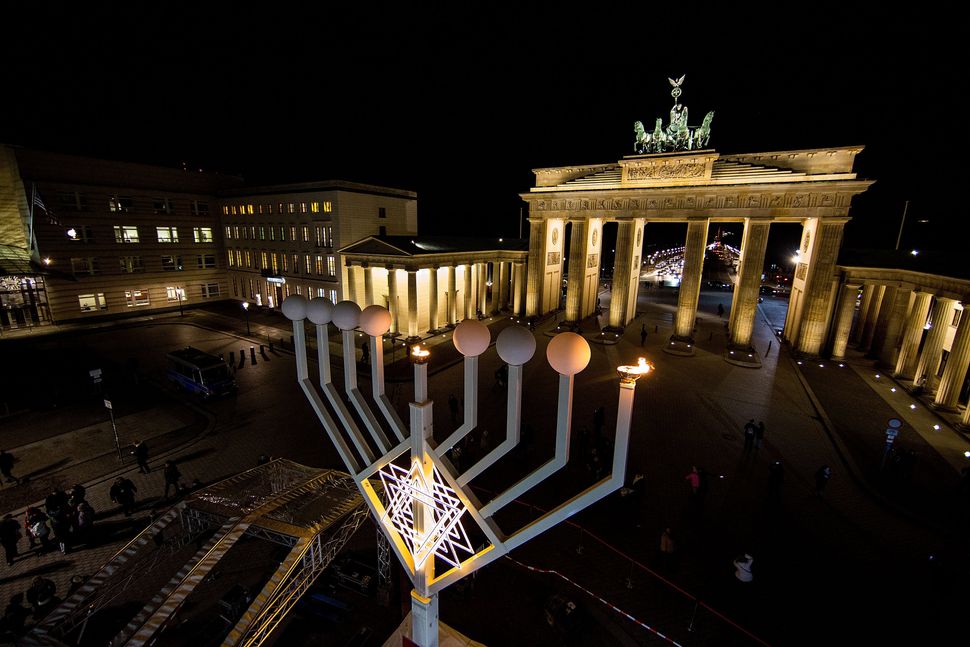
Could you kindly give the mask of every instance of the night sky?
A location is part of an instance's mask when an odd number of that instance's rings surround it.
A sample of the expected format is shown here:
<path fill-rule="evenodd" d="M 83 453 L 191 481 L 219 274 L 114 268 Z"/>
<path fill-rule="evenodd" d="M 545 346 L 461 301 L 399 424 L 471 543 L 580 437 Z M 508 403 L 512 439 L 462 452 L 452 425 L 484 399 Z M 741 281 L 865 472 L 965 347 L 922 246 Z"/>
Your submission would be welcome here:
<path fill-rule="evenodd" d="M 855 203 L 845 245 L 893 248 L 905 199 L 912 200 L 904 245 L 958 248 L 967 234 L 962 156 L 968 145 L 961 96 L 969 91 L 963 49 L 967 36 L 962 18 L 918 10 L 876 13 L 817 3 L 776 3 L 759 10 L 713 13 L 681 3 L 641 3 L 606 13 L 595 2 L 578 11 L 556 2 L 497 9 L 491 3 L 433 3 L 434 10 L 407 3 L 288 9 L 275 2 L 271 13 L 258 13 L 237 4 L 208 3 L 154 3 L 136 11 L 123 4 L 81 8 L 46 5 L 4 10 L 10 19 L 0 40 L 4 100 L 0 104 L 0 141 L 51 150 L 235 173 L 254 183 L 340 178 L 417 190 L 421 233 L 516 235 L 521 202 L 517 195 L 533 184 L 532 167 L 611 162 L 632 152 L 632 122 L 666 118 L 672 101 L 667 77 L 687 74 L 682 101 L 690 110 L 692 125 L 715 109 L 711 146 L 723 153 L 865 144 L 856 164 L 859 175 L 879 182 Z M 779 255 L 789 243 L 772 235 Z"/>

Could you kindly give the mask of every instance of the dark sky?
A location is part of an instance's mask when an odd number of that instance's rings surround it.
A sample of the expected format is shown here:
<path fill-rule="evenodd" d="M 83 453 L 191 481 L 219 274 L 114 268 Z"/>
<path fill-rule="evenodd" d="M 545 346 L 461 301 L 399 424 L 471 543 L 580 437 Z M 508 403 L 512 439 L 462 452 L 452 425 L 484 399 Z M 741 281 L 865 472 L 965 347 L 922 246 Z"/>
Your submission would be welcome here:
<path fill-rule="evenodd" d="M 961 17 L 921 10 L 864 12 L 843 4 L 777 3 L 758 9 L 714 12 L 682 3 L 641 3 L 606 11 L 607 3 L 585 3 L 580 11 L 564 3 L 508 4 L 466 2 L 413 4 L 323 3 L 311 10 L 270 3 L 271 9 L 252 10 L 242 3 L 99 4 L 90 8 L 32 3 L 29 8 L 4 8 L 9 21 L 0 40 L 1 65 L 0 141 L 53 150 L 172 165 L 186 159 L 191 166 L 242 174 L 251 182 L 344 178 L 418 190 L 421 232 L 515 235 L 521 202 L 517 194 L 532 185 L 532 167 L 610 162 L 632 152 L 632 122 L 667 115 L 671 102 L 667 77 L 687 74 L 683 98 L 695 123 L 707 110 L 716 110 L 711 145 L 722 153 L 865 144 L 856 166 L 860 176 L 878 180 L 876 187 L 855 202 L 846 244 L 893 247 L 905 199 L 912 200 L 905 244 L 955 245 L 967 233 L 962 156 L 968 144 L 961 97 L 968 91 L 964 49 L 968 35 Z"/>

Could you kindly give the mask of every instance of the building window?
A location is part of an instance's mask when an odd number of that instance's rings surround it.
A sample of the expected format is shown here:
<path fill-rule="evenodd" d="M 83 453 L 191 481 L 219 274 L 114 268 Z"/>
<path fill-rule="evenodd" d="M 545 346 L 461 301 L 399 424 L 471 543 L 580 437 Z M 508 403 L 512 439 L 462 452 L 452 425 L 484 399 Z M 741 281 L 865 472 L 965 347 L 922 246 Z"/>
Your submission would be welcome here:
<path fill-rule="evenodd" d="M 222 209 L 224 215 L 229 215 L 229 207 L 227 206 L 223 206 Z"/>
<path fill-rule="evenodd" d="M 179 243 L 177 227 L 156 227 L 157 239 L 159 243 Z"/>
<path fill-rule="evenodd" d="M 306 254 L 303 257 L 304 262 L 305 274 L 311 274 L 311 260 L 310 255 Z"/>
<path fill-rule="evenodd" d="M 315 244 L 318 248 L 323 246 L 322 226 L 315 226 Z"/>
<path fill-rule="evenodd" d="M 315 274 L 323 276 L 323 257 L 320 255 L 315 255 Z"/>
<path fill-rule="evenodd" d="M 272 242 L 276 240 L 276 228 L 273 226 L 269 226 L 269 238 Z"/>
<path fill-rule="evenodd" d="M 174 212 L 174 206 L 168 198 L 153 198 L 153 213 L 157 215 L 160 214 L 170 214 Z"/>
<path fill-rule="evenodd" d="M 219 283 L 211 283 L 209 284 L 202 284 L 201 288 L 202 290 L 202 297 L 205 298 L 219 297 L 221 295 Z"/>
<path fill-rule="evenodd" d="M 335 257 L 333 256 L 327 256 L 327 267 L 329 276 L 333 277 L 336 276 L 336 272 Z"/>
<path fill-rule="evenodd" d="M 144 269 L 141 256 L 122 256 L 120 259 L 120 268 L 122 272 L 131 273 L 143 272 Z"/>
<path fill-rule="evenodd" d="M 300 206 L 300 212 L 304 214 L 308 212 L 308 207 L 307 203 L 301 201 Z"/>
<path fill-rule="evenodd" d="M 323 204 L 323 209 L 324 213 L 332 213 L 332 202 L 330 201 L 324 201 Z"/>
<path fill-rule="evenodd" d="M 242 266 L 242 260 L 241 251 L 237 249 L 235 252 L 236 266 Z"/>
<path fill-rule="evenodd" d="M 303 240 L 303 242 L 309 242 L 310 238 L 309 235 L 309 226 L 304 225 L 302 228 Z"/>
<path fill-rule="evenodd" d="M 97 259 L 92 257 L 85 257 L 81 258 L 71 258 L 72 271 L 75 275 L 82 274 L 88 274 L 92 275 L 97 273 L 98 269 L 97 264 Z"/>
<path fill-rule="evenodd" d="M 249 250 L 245 250 L 244 255 L 245 261 L 245 265 L 248 269 L 252 267 L 252 263 L 251 254 Z"/>
<path fill-rule="evenodd" d="M 265 252 L 261 252 L 261 268 L 269 268 L 268 255 L 269 257 L 268 252 L 263 251 Z"/>
<path fill-rule="evenodd" d="M 288 273 L 288 257 L 285 253 L 281 253 L 282 267 L 284 273 Z"/>
<path fill-rule="evenodd" d="M 146 289 L 137 290 L 125 291 L 126 305 L 128 307 L 146 306 L 150 305 L 149 291 Z"/>
<path fill-rule="evenodd" d="M 329 292 L 329 298 L 333 303 L 337 303 L 337 290 L 332 288 Z"/>
<path fill-rule="evenodd" d="M 225 228 L 225 237 L 228 241 L 232 239 L 231 232 L 231 227 L 227 226 Z"/>
<path fill-rule="evenodd" d="M 382 207 L 379 207 L 378 212 L 379 210 L 379 218 L 386 218 L 386 208 Z"/>
<path fill-rule="evenodd" d="M 79 225 L 77 226 L 71 227 L 66 230 L 66 234 L 69 240 L 87 243 L 93 242 L 93 238 L 89 225 Z"/>
<path fill-rule="evenodd" d="M 207 202 L 193 201 L 192 204 L 194 216 L 195 215 L 204 217 L 209 215 L 209 206 Z"/>
<path fill-rule="evenodd" d="M 284 206 L 281 202 L 277 204 L 278 210 L 277 208 L 277 213 L 281 215 L 284 213 Z"/>
<path fill-rule="evenodd" d="M 298 283 L 295 287 L 295 291 L 297 295 L 303 294 L 302 293 L 302 289 L 300 285 Z"/>
<path fill-rule="evenodd" d="M 325 225 L 324 228 L 324 247 L 333 247 L 332 225 Z"/>
<path fill-rule="evenodd" d="M 288 203 L 287 205 L 287 209 L 289 214 L 292 214 L 296 212 L 296 207 L 295 203 Z"/>
<path fill-rule="evenodd" d="M 139 234 L 137 226 L 114 226 L 115 243 L 139 243 L 140 241 Z"/>
<path fill-rule="evenodd" d="M 234 225 L 233 230 L 233 234 L 232 238 L 238 240 L 240 237 L 239 231 L 239 227 Z"/>
<path fill-rule="evenodd" d="M 265 207 L 265 213 L 272 216 L 273 210 L 272 204 L 266 204 Z"/>
<path fill-rule="evenodd" d="M 380 226 L 379 227 L 379 236 L 385 236 L 387 235 L 387 231 L 386 226 L 382 225 Z"/>
<path fill-rule="evenodd" d="M 252 215 L 254 214 L 254 205 L 252 204 L 247 204 L 246 211 L 247 209 L 247 214 Z"/>
<path fill-rule="evenodd" d="M 172 302 L 179 301 L 179 302 L 187 300 L 186 293 L 185 289 L 180 287 L 166 287 L 166 291 L 167 301 Z"/>
<path fill-rule="evenodd" d="M 294 242 L 298 240 L 296 230 L 296 226 L 290 226 L 289 231 L 289 239 Z"/>
<path fill-rule="evenodd" d="M 112 212 L 130 212 L 133 206 L 133 199 L 128 197 L 109 196 L 109 210 Z"/>
<path fill-rule="evenodd" d="M 317 297 L 321 298 L 326 297 L 326 290 L 323 288 L 318 288 L 317 291 Z"/>
<path fill-rule="evenodd" d="M 82 211 L 87 211 L 86 195 L 76 192 L 58 192 L 57 197 L 57 203 L 61 210 Z"/>
<path fill-rule="evenodd" d="M 310 203 L 311 212 L 314 213 L 319 213 L 320 211 L 320 204 L 318 201 L 314 201 Z"/>
<path fill-rule="evenodd" d="M 227 250 L 226 255 L 227 253 L 227 263 L 228 267 L 234 267 L 235 263 L 234 260 L 234 255 L 233 250 Z"/>
<path fill-rule="evenodd" d="M 274 275 L 278 273 L 278 254 L 274 251 L 271 255 L 272 271 Z"/>
<path fill-rule="evenodd" d="M 256 228 L 255 226 L 251 226 L 249 227 L 250 233 L 250 239 L 255 240 L 256 240 Z"/>
<path fill-rule="evenodd" d="M 281 225 L 279 228 L 279 239 L 280 241 L 284 241 L 286 240 L 285 233 L 285 227 Z"/>
<path fill-rule="evenodd" d="M 181 256 L 173 255 L 163 255 L 161 257 L 162 267 L 163 271 L 180 271 L 184 270 Z"/>
<path fill-rule="evenodd" d="M 103 293 L 96 293 L 94 294 L 90 294 L 78 295 L 79 304 L 81 312 L 86 312 L 99 310 L 103 310 L 107 308 L 105 297 Z"/>
<path fill-rule="evenodd" d="M 195 227 L 193 229 L 194 243 L 210 243 L 214 242 L 212 228 L 208 227 Z"/>
<path fill-rule="evenodd" d="M 216 258 L 214 254 L 207 254 L 203 255 L 197 255 L 197 264 L 199 269 L 211 269 L 216 268 Z"/>
<path fill-rule="evenodd" d="M 237 215 L 237 209 L 236 205 L 232 205 L 229 207 L 231 215 Z"/>

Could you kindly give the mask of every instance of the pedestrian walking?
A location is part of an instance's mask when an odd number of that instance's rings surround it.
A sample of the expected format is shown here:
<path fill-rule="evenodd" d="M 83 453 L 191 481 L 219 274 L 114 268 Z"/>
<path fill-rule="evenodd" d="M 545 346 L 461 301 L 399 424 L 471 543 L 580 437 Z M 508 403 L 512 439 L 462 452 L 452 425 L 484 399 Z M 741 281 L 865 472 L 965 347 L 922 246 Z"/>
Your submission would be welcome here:
<path fill-rule="evenodd" d="M 150 473 L 150 468 L 148 462 L 148 447 L 146 443 L 138 439 L 134 444 L 133 454 L 135 455 L 137 464 L 138 464 L 140 472 L 146 474 Z"/>
<path fill-rule="evenodd" d="M 643 347 L 645 343 L 645 341 L 648 335 L 645 325 L 646 324 L 642 324 L 641 327 L 640 336 L 641 342 L 640 346 Z"/>
<path fill-rule="evenodd" d="M 6 450 L 0 449 L 0 473 L 6 482 L 15 482 L 18 486 L 20 483 L 20 479 L 12 474 L 13 466 L 15 462 L 15 458 L 12 454 L 7 452 Z"/>
<path fill-rule="evenodd" d="M 20 523 L 9 514 L 5 514 L 0 524 L 0 543 L 2 543 L 8 565 L 13 565 L 18 554 L 18 547 L 19 541 L 22 537 Z"/>
<path fill-rule="evenodd" d="M 80 484 L 75 484 L 72 489 L 68 501 L 68 505 L 74 508 L 79 504 L 86 500 L 86 488 Z"/>
<path fill-rule="evenodd" d="M 831 476 L 831 468 L 827 465 L 821 465 L 815 473 L 815 494 L 820 496 L 823 492 L 827 483 Z"/>
<path fill-rule="evenodd" d="M 74 528 L 73 540 L 82 543 L 87 542 L 94 523 L 95 511 L 85 500 L 78 504 L 74 510 L 73 528 Z"/>
<path fill-rule="evenodd" d="M 29 544 L 29 548 L 33 549 L 38 541 L 41 543 L 41 552 L 46 553 L 49 548 L 49 543 L 50 529 L 47 516 L 42 510 L 34 507 L 27 507 L 25 514 L 24 525 Z"/>
<path fill-rule="evenodd" d="M 68 506 L 64 505 L 63 507 L 57 508 L 48 512 L 48 517 L 54 541 L 62 553 L 66 555 L 69 551 L 71 538 L 71 528 L 73 520 L 72 512 Z"/>
<path fill-rule="evenodd" d="M 757 426 L 754 432 L 754 445 L 755 449 L 760 449 L 761 445 L 762 446 L 765 433 L 765 424 L 763 421 L 759 421 Z"/>
<path fill-rule="evenodd" d="M 737 558 L 732 562 L 735 568 L 735 578 L 741 582 L 748 583 L 753 582 L 752 564 L 753 566 L 753 558 L 749 553 L 745 553 Z"/>
<path fill-rule="evenodd" d="M 725 310 L 723 304 L 719 303 L 718 302 L 717 308 L 717 312 L 719 316 L 719 317 L 723 317 Z"/>
<path fill-rule="evenodd" d="M 33 609 L 33 616 L 35 620 L 40 620 L 63 601 L 56 594 L 56 586 L 50 579 L 38 576 L 34 578 L 31 585 L 26 592 L 26 599 Z"/>
<path fill-rule="evenodd" d="M 744 432 L 744 452 L 749 452 L 753 447 L 757 428 L 753 418 L 745 424 L 743 434 Z"/>
<path fill-rule="evenodd" d="M 685 479 L 688 483 L 690 487 L 690 493 L 692 497 L 696 496 L 700 488 L 700 475 L 696 466 L 692 466 L 691 470 L 685 477 Z"/>
<path fill-rule="evenodd" d="M 674 554 L 676 550 L 676 543 L 671 528 L 667 527 L 661 535 L 659 546 L 661 563 L 665 566 L 671 566 L 674 558 Z"/>
<path fill-rule="evenodd" d="M 169 488 L 172 487 L 175 495 L 178 495 L 180 490 L 179 481 L 181 474 L 173 461 L 170 460 L 165 462 L 164 475 L 165 487 L 164 496 L 165 500 L 169 498 Z"/>
<path fill-rule="evenodd" d="M 361 345 L 361 364 L 367 364 L 370 360 L 370 352 L 369 341 L 370 340 L 366 339 Z"/>
<path fill-rule="evenodd" d="M 68 504 L 68 496 L 64 491 L 55 489 L 45 498 L 45 509 L 48 514 L 65 506 Z"/>
<path fill-rule="evenodd" d="M 451 393 L 448 398 L 448 403 L 449 409 L 451 416 L 451 420 L 453 425 L 457 425 L 459 421 L 459 407 L 458 400 L 454 393 Z"/>
<path fill-rule="evenodd" d="M 135 493 L 138 489 L 128 478 L 118 477 L 110 489 L 109 494 L 111 500 L 121 505 L 125 516 L 130 516 L 135 504 Z"/>

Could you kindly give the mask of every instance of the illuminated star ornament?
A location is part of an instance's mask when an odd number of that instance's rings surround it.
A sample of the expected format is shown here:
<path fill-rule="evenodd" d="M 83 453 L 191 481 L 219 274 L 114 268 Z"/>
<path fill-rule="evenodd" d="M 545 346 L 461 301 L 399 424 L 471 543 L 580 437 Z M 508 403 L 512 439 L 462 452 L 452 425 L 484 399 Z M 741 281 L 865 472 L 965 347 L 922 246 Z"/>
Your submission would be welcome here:
<path fill-rule="evenodd" d="M 392 463 L 378 472 L 388 495 L 388 503 L 381 521 L 395 529 L 405 542 L 417 568 L 421 567 L 431 555 L 435 555 L 456 568 L 461 568 L 461 561 L 457 554 L 459 549 L 469 554 L 474 553 L 460 519 L 466 509 L 454 491 L 442 479 L 436 467 L 432 467 L 432 477 L 430 481 L 422 471 L 420 463 L 415 460 L 409 471 Z M 420 532 L 415 528 L 414 503 L 421 503 L 430 514 L 431 527 L 424 532 Z"/>

